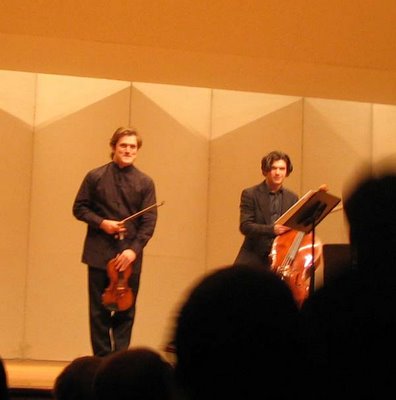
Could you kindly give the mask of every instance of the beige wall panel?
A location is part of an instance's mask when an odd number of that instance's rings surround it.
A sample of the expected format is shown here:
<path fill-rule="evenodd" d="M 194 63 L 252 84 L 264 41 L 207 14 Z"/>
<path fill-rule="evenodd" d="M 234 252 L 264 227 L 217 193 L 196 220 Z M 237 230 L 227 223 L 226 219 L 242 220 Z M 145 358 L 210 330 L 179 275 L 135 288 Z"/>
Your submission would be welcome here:
<path fill-rule="evenodd" d="M 196 257 L 187 258 L 174 256 L 168 257 L 161 254 L 154 254 L 150 251 L 146 251 L 145 256 L 144 265 L 142 273 L 140 290 L 137 302 L 137 314 L 132 336 L 132 346 L 149 346 L 162 352 L 169 343 L 174 332 L 175 322 L 179 310 L 192 286 L 204 273 L 203 267 L 204 261 Z"/>
<path fill-rule="evenodd" d="M 20 120 L 0 110 L 1 140 L 0 157 L 1 161 L 0 172 L 0 178 L 3 183 L 2 194 L 0 198 L 1 219 L 3 228 L 0 235 L 0 252 L 2 260 L 2 276 L 0 286 L 0 313 L 2 321 L 2 327 L 0 331 L 0 353 L 3 358 L 10 358 L 19 357 L 24 342 L 25 324 L 25 300 L 26 271 L 28 256 L 28 238 L 30 203 L 32 150 L 32 128 Z M 21 97 L 25 95 L 33 101 L 32 93 L 20 93 Z"/>
<path fill-rule="evenodd" d="M 330 193 L 342 199 L 344 187 L 362 161 L 371 156 L 371 104 L 319 99 L 306 99 L 304 105 L 304 128 L 302 180 L 304 193 L 310 189 L 316 189 L 322 184 L 327 184 Z M 330 214 L 316 227 L 316 236 L 323 244 L 340 243 L 349 243 L 347 223 L 341 209 Z M 316 285 L 320 286 L 323 281 L 323 272 L 321 268 L 317 272 Z"/>
<path fill-rule="evenodd" d="M 2 190 L 0 198 L 1 220 L 3 228 L 0 235 L 0 252 L 2 260 L 2 277 L 0 281 L 0 312 L 2 323 L 0 331 L 0 355 L 4 358 L 14 358 L 19 357 L 24 344 L 25 322 L 25 296 L 26 274 L 28 255 L 28 236 L 30 205 L 32 151 L 33 147 L 33 128 L 35 89 L 35 75 L 31 74 L 6 71 L 0 71 L 0 135 L 1 139 L 0 156 L 0 178 L 2 182 Z"/>
<path fill-rule="evenodd" d="M 211 141 L 210 154 L 210 180 L 208 230 L 208 268 L 213 268 L 233 262 L 239 250 L 243 237 L 239 231 L 239 207 L 241 191 L 245 188 L 259 183 L 264 179 L 261 173 L 261 160 L 264 155 L 273 150 L 277 149 L 287 152 L 293 161 L 297 172 L 291 174 L 287 181 L 287 186 L 299 194 L 301 162 L 302 118 L 302 101 L 297 101 L 291 104 L 281 108 L 229 133 Z M 214 94 L 214 103 L 217 98 Z M 218 115 L 214 114 L 213 119 Z"/>
<path fill-rule="evenodd" d="M 328 184 L 329 192 L 342 198 L 343 189 L 349 178 L 362 161 L 370 158 L 371 150 L 371 104 L 318 99 L 306 99 L 304 107 L 304 122 L 303 175 L 302 179 L 304 191 L 317 188 L 322 184 Z M 320 223 L 317 229 L 325 243 L 344 243 L 348 241 L 342 212 L 335 212 Z"/>
<path fill-rule="evenodd" d="M 36 100 L 35 125 L 36 128 L 41 128 L 54 122 L 68 115 L 75 113 L 84 108 L 102 99 L 109 97 L 113 94 L 130 87 L 130 82 L 119 81 L 70 76 L 39 74 L 37 78 L 37 83 L 38 87 Z"/>
<path fill-rule="evenodd" d="M 14 117 L 29 126 L 33 128 L 35 113 L 35 102 L 36 92 L 37 74 L 22 72 L 8 71 L 0 70 L 0 110 L 1 110 Z"/>
<path fill-rule="evenodd" d="M 32 359 L 67 360 L 91 352 L 88 333 L 88 314 L 86 266 L 80 262 L 86 225 L 72 217 L 72 204 L 83 177 L 90 169 L 110 161 L 109 139 L 115 129 L 120 125 L 128 124 L 130 93 L 128 89 L 93 104 L 36 131 L 34 145 L 34 160 L 30 239 L 30 255 L 27 279 L 27 315 L 26 350 L 24 356 Z"/>
<path fill-rule="evenodd" d="M 239 91 L 223 90 L 215 89 L 213 93 L 212 113 L 213 115 L 211 127 L 211 140 L 235 130 L 263 117 L 264 115 L 269 114 L 301 99 L 299 97 L 276 95 L 261 93 L 256 93 Z"/>
<path fill-rule="evenodd" d="M 373 105 L 373 161 L 379 161 L 390 156 L 394 156 L 396 153 L 396 106 L 378 105 Z"/>
<path fill-rule="evenodd" d="M 194 279 L 205 271 L 205 252 L 207 216 L 208 166 L 208 146 L 207 135 L 198 134 L 183 122 L 176 120 L 176 115 L 161 108 L 158 102 L 154 102 L 142 91 L 134 88 L 132 96 L 132 123 L 141 131 L 144 143 L 136 164 L 154 178 L 156 185 L 158 201 L 165 201 L 165 205 L 158 209 L 159 218 L 154 236 L 146 248 L 139 298 L 139 308 L 137 312 L 132 344 L 146 344 L 156 347 L 161 344 L 176 302 Z M 195 109 L 200 119 L 209 119 L 209 106 L 203 97 L 201 106 Z M 162 98 L 169 97 L 169 102 L 174 103 L 173 90 L 163 87 Z M 191 87 L 189 97 L 194 98 L 195 90 Z M 198 119 L 195 114 L 193 120 Z"/>
<path fill-rule="evenodd" d="M 147 83 L 137 83 L 133 82 L 133 87 L 138 91 L 148 98 L 167 114 L 180 124 L 187 128 L 190 133 L 195 133 L 209 139 L 210 129 L 210 114 L 212 90 L 205 88 L 196 88 L 183 86 L 167 85 Z"/>

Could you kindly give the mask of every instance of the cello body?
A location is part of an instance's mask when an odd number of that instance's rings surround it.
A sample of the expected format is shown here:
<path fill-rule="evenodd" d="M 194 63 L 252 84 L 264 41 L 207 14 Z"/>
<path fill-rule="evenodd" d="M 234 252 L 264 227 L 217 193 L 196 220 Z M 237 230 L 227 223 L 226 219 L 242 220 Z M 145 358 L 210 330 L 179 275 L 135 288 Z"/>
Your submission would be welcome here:
<path fill-rule="evenodd" d="M 132 289 L 128 285 L 128 280 L 132 272 L 132 268 L 130 264 L 127 269 L 123 271 L 116 270 L 115 266 L 115 259 L 111 259 L 107 265 L 107 271 L 110 282 L 108 286 L 104 291 L 102 295 L 102 305 L 110 311 L 124 311 L 133 306 L 135 299 Z"/>
<path fill-rule="evenodd" d="M 309 296 L 310 284 L 311 280 L 312 266 L 316 269 L 322 256 L 322 245 L 319 239 L 315 238 L 315 242 L 313 246 L 313 237 L 312 233 L 307 234 L 303 232 L 294 230 L 290 230 L 285 233 L 276 237 L 273 243 L 270 255 L 271 263 L 271 269 L 289 285 L 296 302 L 300 308 L 304 301 Z M 312 260 L 312 254 L 314 254 L 314 260 Z"/>

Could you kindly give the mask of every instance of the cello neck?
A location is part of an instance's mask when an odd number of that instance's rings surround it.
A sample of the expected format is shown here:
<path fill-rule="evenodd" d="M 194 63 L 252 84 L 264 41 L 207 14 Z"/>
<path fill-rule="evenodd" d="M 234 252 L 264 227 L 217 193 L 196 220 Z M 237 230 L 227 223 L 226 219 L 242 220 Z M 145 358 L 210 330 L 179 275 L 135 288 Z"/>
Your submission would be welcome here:
<path fill-rule="evenodd" d="M 296 231 L 296 233 L 292 243 L 290 246 L 288 251 L 282 263 L 282 267 L 283 266 L 291 265 L 295 259 L 300 247 L 302 241 L 304 237 L 305 233 L 301 231 Z"/>

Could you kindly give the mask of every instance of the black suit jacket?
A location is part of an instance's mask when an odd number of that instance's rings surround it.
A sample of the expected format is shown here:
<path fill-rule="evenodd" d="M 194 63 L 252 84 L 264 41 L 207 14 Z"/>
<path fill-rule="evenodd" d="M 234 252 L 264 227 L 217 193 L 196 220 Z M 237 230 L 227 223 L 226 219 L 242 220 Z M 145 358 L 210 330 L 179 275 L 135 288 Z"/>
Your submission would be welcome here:
<path fill-rule="evenodd" d="M 241 195 L 240 208 L 240 231 L 245 237 L 242 245 L 235 261 L 235 264 L 255 265 L 269 267 L 269 261 L 268 256 L 271 250 L 272 244 L 275 237 L 274 230 L 274 226 L 271 222 L 270 207 L 270 191 L 264 180 L 262 183 L 243 190 Z M 291 206 L 297 202 L 298 196 L 293 192 L 288 189 L 282 188 L 283 193 L 282 197 L 281 214 L 287 211 Z"/>

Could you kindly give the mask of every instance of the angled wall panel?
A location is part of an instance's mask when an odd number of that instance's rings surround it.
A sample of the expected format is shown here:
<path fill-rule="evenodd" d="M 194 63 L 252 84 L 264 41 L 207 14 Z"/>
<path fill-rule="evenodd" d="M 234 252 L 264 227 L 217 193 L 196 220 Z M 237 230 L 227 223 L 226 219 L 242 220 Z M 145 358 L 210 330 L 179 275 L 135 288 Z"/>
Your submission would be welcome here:
<path fill-rule="evenodd" d="M 28 256 L 30 215 L 31 180 L 32 172 L 34 114 L 35 100 L 36 78 L 35 74 L 6 71 L 0 71 L 0 135 L 1 139 L 0 156 L 0 178 L 2 182 L 2 193 L 0 197 L 1 220 L 2 228 L 0 235 L 0 251 L 2 262 L 2 275 L 0 289 L 0 313 L 3 325 L 0 331 L 0 353 L 3 358 L 17 358 L 25 349 L 25 332 L 26 276 Z"/>
<path fill-rule="evenodd" d="M 137 164 L 155 179 L 158 201 L 165 201 L 165 205 L 158 209 L 159 216 L 155 234 L 145 250 L 145 259 L 142 275 L 135 329 L 133 335 L 133 344 L 149 344 L 160 349 L 170 333 L 179 301 L 184 298 L 184 293 L 195 280 L 205 272 L 206 264 L 208 173 L 208 142 L 209 132 L 211 91 L 207 89 L 187 88 L 165 85 L 133 84 L 131 122 L 141 130 L 144 142 Z"/>
<path fill-rule="evenodd" d="M 26 340 L 24 357 L 33 359 L 64 360 L 91 353 L 88 331 L 87 277 L 86 266 L 81 263 L 81 255 L 86 225 L 72 217 L 72 204 L 83 177 L 90 169 L 110 161 L 109 138 L 117 127 L 122 124 L 128 125 L 130 102 L 130 84 L 123 88 L 116 82 L 106 81 L 108 91 L 93 89 L 90 80 L 87 82 L 68 77 L 57 77 L 41 76 L 39 80 L 37 110 L 41 121 L 34 134 L 34 158 L 32 180 L 32 200 L 30 214 L 30 244 L 27 279 Z M 58 92 L 57 107 L 50 107 L 44 99 L 52 96 Z M 81 107 L 75 108 L 75 101 L 77 96 Z M 103 89 L 104 81 L 98 84 Z"/>
<path fill-rule="evenodd" d="M 224 115 L 230 101 L 226 92 L 214 90 L 213 99 L 213 126 L 216 126 L 216 131 L 210 143 L 210 160 L 208 234 L 207 250 L 208 254 L 208 268 L 215 268 L 219 266 L 232 263 L 236 256 L 243 239 L 239 231 L 239 209 L 240 195 L 243 188 L 257 184 L 264 179 L 261 172 L 261 160 L 264 155 L 273 150 L 281 150 L 289 153 L 297 171 L 288 177 L 287 186 L 299 194 L 300 180 L 299 168 L 300 169 L 302 130 L 302 100 L 285 96 L 275 96 L 275 104 L 271 103 L 272 95 L 241 93 L 236 98 L 235 93 L 230 93 L 231 99 L 235 102 L 234 107 L 236 111 L 238 104 L 242 104 L 242 113 L 229 113 L 226 119 Z M 248 115 L 252 118 L 245 118 L 245 124 L 241 124 L 243 117 Z M 224 132 L 227 127 L 235 129 Z M 243 102 L 246 94 L 248 101 Z"/>

